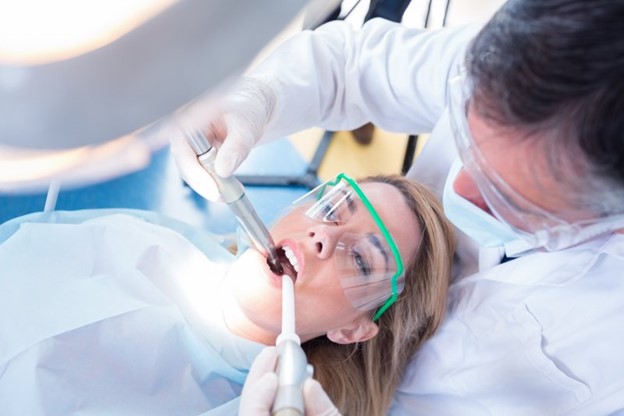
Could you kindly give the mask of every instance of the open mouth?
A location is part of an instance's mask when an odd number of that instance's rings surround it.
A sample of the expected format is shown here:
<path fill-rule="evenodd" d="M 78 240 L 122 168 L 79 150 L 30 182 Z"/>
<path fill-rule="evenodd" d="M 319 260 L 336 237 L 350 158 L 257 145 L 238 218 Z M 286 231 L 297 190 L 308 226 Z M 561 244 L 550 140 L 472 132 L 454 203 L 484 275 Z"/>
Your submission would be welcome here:
<path fill-rule="evenodd" d="M 295 282 L 297 278 L 299 271 L 299 264 L 297 259 L 292 249 L 287 246 L 282 246 L 277 249 L 278 256 L 283 270 L 283 274 L 287 275 Z"/>

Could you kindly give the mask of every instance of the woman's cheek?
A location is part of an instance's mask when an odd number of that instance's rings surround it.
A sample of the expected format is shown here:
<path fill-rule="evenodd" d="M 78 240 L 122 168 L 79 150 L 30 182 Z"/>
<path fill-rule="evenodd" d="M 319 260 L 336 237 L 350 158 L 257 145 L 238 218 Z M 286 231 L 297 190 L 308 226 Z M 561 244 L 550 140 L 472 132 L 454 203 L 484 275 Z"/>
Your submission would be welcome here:
<path fill-rule="evenodd" d="M 260 296 L 265 292 L 264 287 L 267 286 L 267 277 L 258 263 L 258 259 L 249 252 L 245 252 L 239 257 L 235 261 L 230 268 L 226 279 L 234 286 L 237 293 L 245 293 L 249 296 L 255 295 Z"/>

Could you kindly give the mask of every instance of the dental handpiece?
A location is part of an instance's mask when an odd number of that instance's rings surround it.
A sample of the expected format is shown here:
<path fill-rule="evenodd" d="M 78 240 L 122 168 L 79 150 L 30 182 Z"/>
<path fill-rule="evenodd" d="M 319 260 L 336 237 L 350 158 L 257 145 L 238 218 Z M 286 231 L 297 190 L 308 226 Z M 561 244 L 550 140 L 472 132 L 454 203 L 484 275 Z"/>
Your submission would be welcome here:
<path fill-rule="evenodd" d="M 192 131 L 186 130 L 186 138 L 196 155 L 199 161 L 215 182 L 219 191 L 221 198 L 233 212 L 254 246 L 260 253 L 266 257 L 272 271 L 278 274 L 283 272 L 273 240 L 268 230 L 259 217 L 247 197 L 243 185 L 233 176 L 225 178 L 218 175 L 213 167 L 217 151 L 200 131 Z"/>
<path fill-rule="evenodd" d="M 276 371 L 278 378 L 278 388 L 272 409 L 272 416 L 299 416 L 304 415 L 305 408 L 303 396 L 303 384 L 306 379 L 312 376 L 312 368 L 307 362 L 307 358 L 300 344 L 300 340 L 295 331 L 294 283 L 288 275 L 282 275 L 282 331 L 276 341 L 278 356 Z"/>

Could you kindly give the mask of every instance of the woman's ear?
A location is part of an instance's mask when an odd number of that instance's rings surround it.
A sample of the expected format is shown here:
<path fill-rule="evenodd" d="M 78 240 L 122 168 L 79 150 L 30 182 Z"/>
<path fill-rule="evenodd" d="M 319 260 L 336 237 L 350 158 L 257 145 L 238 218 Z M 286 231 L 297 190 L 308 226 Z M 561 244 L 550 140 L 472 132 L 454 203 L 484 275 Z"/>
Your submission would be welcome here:
<path fill-rule="evenodd" d="M 340 344 L 347 344 L 365 341 L 370 339 L 377 335 L 379 328 L 369 317 L 362 316 L 346 326 L 328 331 L 327 336 L 331 341 Z"/>

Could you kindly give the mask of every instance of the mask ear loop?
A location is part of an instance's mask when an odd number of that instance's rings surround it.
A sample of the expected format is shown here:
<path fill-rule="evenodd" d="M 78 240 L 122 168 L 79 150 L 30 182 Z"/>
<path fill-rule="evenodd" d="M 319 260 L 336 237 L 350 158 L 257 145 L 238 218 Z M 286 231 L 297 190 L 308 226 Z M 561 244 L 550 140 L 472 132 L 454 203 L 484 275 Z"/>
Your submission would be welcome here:
<path fill-rule="evenodd" d="M 392 294 L 386 301 L 377 311 L 373 317 L 373 321 L 378 320 L 381 316 L 391 305 L 395 303 L 398 297 L 398 278 L 404 273 L 404 265 L 398 249 L 392 237 L 383 223 L 380 217 L 364 193 L 356 182 L 345 174 L 341 172 L 333 183 L 334 185 L 341 180 L 345 180 L 357 194 L 364 205 L 368 210 L 387 242 L 393 254 L 394 259 L 398 269 L 391 279 L 391 286 Z"/>

